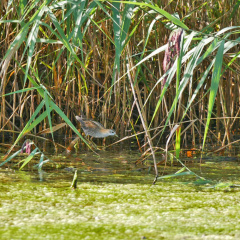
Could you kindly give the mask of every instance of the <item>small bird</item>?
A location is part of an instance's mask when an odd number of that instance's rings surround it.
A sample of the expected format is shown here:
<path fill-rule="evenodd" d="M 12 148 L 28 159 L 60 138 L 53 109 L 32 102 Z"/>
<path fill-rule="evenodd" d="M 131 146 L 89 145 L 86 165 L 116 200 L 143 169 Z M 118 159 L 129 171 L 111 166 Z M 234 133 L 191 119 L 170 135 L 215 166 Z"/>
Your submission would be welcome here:
<path fill-rule="evenodd" d="M 75 116 L 77 120 L 81 123 L 81 126 L 83 130 L 87 137 L 89 134 L 91 137 L 98 138 L 104 138 L 110 136 L 117 136 L 116 132 L 115 131 L 111 129 L 107 129 L 103 127 L 100 123 L 89 119 L 85 119 L 81 116 Z"/>

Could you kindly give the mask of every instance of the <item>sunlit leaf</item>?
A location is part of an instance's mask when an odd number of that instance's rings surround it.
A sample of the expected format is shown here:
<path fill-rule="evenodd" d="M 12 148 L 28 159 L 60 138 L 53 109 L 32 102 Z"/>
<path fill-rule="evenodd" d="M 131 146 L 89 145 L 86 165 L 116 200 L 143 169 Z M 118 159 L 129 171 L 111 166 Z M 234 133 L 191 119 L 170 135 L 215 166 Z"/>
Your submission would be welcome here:
<path fill-rule="evenodd" d="M 211 117 L 214 104 L 216 96 L 218 89 L 221 73 L 223 59 L 224 45 L 224 43 L 226 42 L 222 41 L 216 56 L 215 66 L 214 64 L 212 79 L 211 83 L 209 101 L 208 108 L 208 112 L 206 125 L 204 135 L 203 146 L 203 150 L 204 148 L 208 131 Z"/>
<path fill-rule="evenodd" d="M 176 173 L 174 174 L 166 175 L 159 177 L 160 179 L 167 178 L 177 177 L 181 176 L 190 175 L 195 175 L 193 172 L 189 171 L 187 172 Z"/>
<path fill-rule="evenodd" d="M 23 162 L 22 167 L 21 165 L 20 170 L 22 170 L 25 165 L 30 162 L 35 155 L 36 154 L 38 153 L 38 148 L 35 148 L 30 154 L 27 158 L 22 160 Z"/>

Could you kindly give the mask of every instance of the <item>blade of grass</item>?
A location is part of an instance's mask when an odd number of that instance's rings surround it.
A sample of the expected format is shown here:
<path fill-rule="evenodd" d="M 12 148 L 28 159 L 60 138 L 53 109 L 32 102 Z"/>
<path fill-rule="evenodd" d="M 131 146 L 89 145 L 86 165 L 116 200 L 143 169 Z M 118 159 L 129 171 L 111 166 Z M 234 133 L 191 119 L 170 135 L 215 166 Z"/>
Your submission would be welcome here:
<path fill-rule="evenodd" d="M 148 7 L 154 10 L 158 13 L 166 17 L 168 20 L 172 22 L 176 25 L 184 29 L 185 30 L 189 30 L 189 29 L 185 24 L 175 17 L 164 10 L 156 6 L 149 4 L 147 4 L 143 2 L 139 2 L 123 1 L 119 1 L 122 3 L 128 4 L 137 5 L 141 7 Z M 120 2 L 118 1 L 111 1 L 114 2 Z"/>
<path fill-rule="evenodd" d="M 42 87 L 30 87 L 32 88 L 27 88 L 23 89 L 13 92 L 2 95 L 0 95 L 0 97 L 6 96 L 18 93 L 21 93 L 33 90 L 41 88 Z"/>
<path fill-rule="evenodd" d="M 29 120 L 26 124 L 22 131 L 21 132 L 18 136 L 14 143 L 11 147 L 7 153 L 4 158 L 6 158 L 10 153 L 15 146 L 18 142 L 24 135 L 27 131 L 27 128 L 29 131 L 29 127 L 30 125 L 33 121 L 37 115 L 41 110 L 43 107 L 45 103 L 43 99 L 42 101 L 38 106 L 33 114 Z"/>
<path fill-rule="evenodd" d="M 174 101 L 168 114 L 168 116 L 165 122 L 164 129 L 166 128 L 174 110 L 180 97 L 188 83 L 191 79 L 193 74 L 193 72 L 197 64 L 197 60 L 198 60 L 201 53 L 205 45 L 204 40 L 202 40 L 198 45 L 192 57 L 187 66 L 182 80 L 181 81 L 178 91 L 174 99 Z M 163 133 L 164 132 L 162 132 L 161 137 Z"/>
<path fill-rule="evenodd" d="M 181 176 L 190 175 L 195 175 L 193 172 L 189 171 L 188 172 L 184 172 L 172 174 L 166 175 L 159 177 L 160 179 L 169 178 Z"/>
<path fill-rule="evenodd" d="M 27 158 L 22 160 L 23 162 L 23 163 L 19 170 L 22 170 L 25 165 L 30 162 L 35 155 L 36 154 L 38 153 L 38 148 L 35 148 L 30 154 Z"/>
<path fill-rule="evenodd" d="M 176 142 L 175 146 L 176 152 L 176 158 L 179 159 L 180 155 L 181 145 L 180 147 L 181 139 L 181 127 L 179 127 L 176 131 Z"/>
<path fill-rule="evenodd" d="M 206 139 L 209 127 L 211 116 L 215 100 L 218 89 L 221 73 L 221 71 L 223 59 L 224 45 L 225 41 L 221 41 L 221 43 L 216 56 L 216 60 L 214 65 L 212 79 L 211 83 L 209 101 L 208 108 L 208 112 L 206 125 L 204 135 L 203 145 L 202 149 L 203 151 L 206 141 Z"/>
<path fill-rule="evenodd" d="M 0 167 L 4 165 L 4 164 L 8 162 L 16 156 L 23 150 L 21 149 L 19 150 L 10 156 L 3 162 L 0 164 Z"/>
<path fill-rule="evenodd" d="M 115 53 L 115 63 L 119 72 L 120 72 L 120 65 L 121 47 L 120 39 L 121 35 L 121 25 L 120 8 L 120 2 L 113 2 L 112 4 L 112 8 L 113 16 L 112 14 L 113 22 L 113 29 L 114 35 Z"/>
<path fill-rule="evenodd" d="M 82 136 L 76 128 L 64 113 L 53 101 L 50 101 L 50 105 L 54 111 L 55 110 L 58 113 L 63 120 L 67 123 L 69 127 L 71 127 L 74 132 L 80 137 L 89 148 L 91 148 L 87 142 Z"/>
<path fill-rule="evenodd" d="M 49 104 L 49 97 L 46 91 L 44 93 L 44 97 L 46 109 L 47 114 L 48 118 L 48 119 L 50 130 L 52 136 L 53 142 L 54 140 L 53 129 L 52 125 L 51 114 L 51 110 Z"/>

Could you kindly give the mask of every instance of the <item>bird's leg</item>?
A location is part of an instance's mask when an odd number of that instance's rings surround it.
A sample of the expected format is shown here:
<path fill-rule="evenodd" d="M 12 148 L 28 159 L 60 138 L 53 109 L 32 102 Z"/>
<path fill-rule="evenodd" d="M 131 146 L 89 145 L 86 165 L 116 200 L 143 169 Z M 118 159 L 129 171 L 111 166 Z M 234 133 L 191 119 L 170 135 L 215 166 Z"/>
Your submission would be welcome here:
<path fill-rule="evenodd" d="M 89 141 L 89 138 L 88 140 L 88 144 L 94 148 L 95 149 L 100 150 L 96 144 L 94 143 L 92 139 L 94 138 L 92 136 Z"/>

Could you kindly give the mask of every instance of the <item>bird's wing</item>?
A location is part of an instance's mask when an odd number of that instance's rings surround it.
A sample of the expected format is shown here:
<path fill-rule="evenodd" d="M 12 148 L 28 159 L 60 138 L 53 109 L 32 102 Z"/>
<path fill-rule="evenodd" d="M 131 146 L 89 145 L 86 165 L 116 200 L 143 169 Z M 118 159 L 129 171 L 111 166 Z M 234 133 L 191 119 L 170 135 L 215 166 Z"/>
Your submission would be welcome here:
<path fill-rule="evenodd" d="M 91 120 L 91 122 L 92 122 L 96 125 L 101 128 L 105 128 L 104 127 L 101 123 Z"/>

